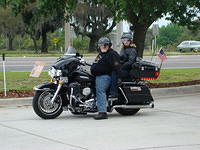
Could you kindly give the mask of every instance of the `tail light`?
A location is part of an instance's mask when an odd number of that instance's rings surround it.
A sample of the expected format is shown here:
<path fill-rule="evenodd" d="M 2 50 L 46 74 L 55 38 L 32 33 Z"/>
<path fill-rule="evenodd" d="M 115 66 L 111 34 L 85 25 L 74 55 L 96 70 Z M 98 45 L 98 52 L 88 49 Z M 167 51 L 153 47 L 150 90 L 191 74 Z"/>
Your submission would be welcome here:
<path fill-rule="evenodd" d="M 151 78 L 147 77 L 149 78 L 143 77 L 142 76 L 141 80 L 157 80 L 157 78 Z"/>

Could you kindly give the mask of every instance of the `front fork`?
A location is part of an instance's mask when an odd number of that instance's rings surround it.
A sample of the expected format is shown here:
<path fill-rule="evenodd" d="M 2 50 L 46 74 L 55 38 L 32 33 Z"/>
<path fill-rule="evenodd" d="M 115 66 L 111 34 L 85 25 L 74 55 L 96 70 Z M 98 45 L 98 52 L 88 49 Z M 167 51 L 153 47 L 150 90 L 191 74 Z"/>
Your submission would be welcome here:
<path fill-rule="evenodd" d="M 59 83 L 56 91 L 52 99 L 51 100 L 51 104 L 53 104 L 62 86 L 62 83 Z"/>

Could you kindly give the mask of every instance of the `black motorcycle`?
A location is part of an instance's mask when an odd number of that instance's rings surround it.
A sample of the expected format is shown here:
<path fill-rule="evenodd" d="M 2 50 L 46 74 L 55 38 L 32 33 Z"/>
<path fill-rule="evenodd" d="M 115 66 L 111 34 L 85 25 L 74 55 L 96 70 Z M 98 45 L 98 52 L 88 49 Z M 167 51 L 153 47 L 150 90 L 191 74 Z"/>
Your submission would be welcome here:
<path fill-rule="evenodd" d="M 56 63 L 49 69 L 48 73 L 51 77 L 51 81 L 40 85 L 34 88 L 35 92 L 32 103 L 33 108 L 36 114 L 40 117 L 44 119 L 53 119 L 57 117 L 65 110 L 70 110 L 74 114 L 84 114 L 97 112 L 97 109 L 95 99 L 95 77 L 90 74 L 89 72 L 84 69 L 84 66 L 92 66 L 85 62 L 83 58 L 80 54 L 76 53 L 77 54 L 66 54 L 58 59 Z M 135 64 L 133 64 L 133 68 L 130 72 L 131 79 L 122 80 L 118 87 L 119 95 L 118 93 L 118 98 L 108 98 L 107 112 L 111 112 L 115 109 L 119 113 L 122 115 L 133 115 L 137 113 L 140 109 L 145 108 L 154 108 L 154 101 L 151 94 L 149 88 L 145 84 L 145 80 L 151 80 L 156 79 L 159 75 L 160 69 L 154 63 L 145 61 L 139 58 Z"/>

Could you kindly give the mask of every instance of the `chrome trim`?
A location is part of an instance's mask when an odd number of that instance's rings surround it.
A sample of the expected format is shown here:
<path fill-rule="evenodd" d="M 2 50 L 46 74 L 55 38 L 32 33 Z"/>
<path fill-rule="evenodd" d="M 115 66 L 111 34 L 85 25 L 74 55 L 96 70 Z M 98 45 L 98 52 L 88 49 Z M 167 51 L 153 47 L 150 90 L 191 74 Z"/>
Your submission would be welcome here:
<path fill-rule="evenodd" d="M 70 99 L 70 104 L 72 107 L 72 103 L 73 93 L 73 88 L 71 88 Z"/>
<path fill-rule="evenodd" d="M 124 92 L 120 86 L 119 88 L 121 91 L 126 101 L 126 105 L 128 102 L 128 100 Z"/>
<path fill-rule="evenodd" d="M 123 82 L 121 83 L 125 85 L 129 84 L 130 86 L 130 84 L 139 85 L 144 85 L 145 82 L 140 80 L 138 81 L 135 80 L 131 82 Z"/>
<path fill-rule="evenodd" d="M 134 84 L 134 82 L 122 82 L 122 84 Z"/>
<path fill-rule="evenodd" d="M 53 104 L 55 100 L 56 96 L 57 98 L 58 93 L 60 90 L 62 86 L 62 84 L 59 84 L 55 93 L 52 99 L 51 100 L 52 105 Z"/>
<path fill-rule="evenodd" d="M 128 108 L 126 109 L 133 108 L 142 108 L 140 109 L 145 108 L 154 108 L 154 103 L 153 102 L 148 105 L 117 105 L 113 106 L 113 110 L 115 108 Z"/>
<path fill-rule="evenodd" d="M 34 87 L 33 90 L 38 91 L 55 91 L 49 88 L 45 88 L 39 89 L 41 88 Z"/>

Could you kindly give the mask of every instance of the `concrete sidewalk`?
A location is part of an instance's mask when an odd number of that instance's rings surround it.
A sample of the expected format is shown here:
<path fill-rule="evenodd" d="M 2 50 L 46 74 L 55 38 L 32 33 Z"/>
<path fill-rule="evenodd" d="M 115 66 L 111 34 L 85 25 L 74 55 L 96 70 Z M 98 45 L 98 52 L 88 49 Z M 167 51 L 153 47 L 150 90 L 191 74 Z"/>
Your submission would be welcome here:
<path fill-rule="evenodd" d="M 115 111 L 109 114 L 109 119 L 98 121 L 91 118 L 96 114 L 80 115 L 74 115 L 69 112 L 63 112 L 58 118 L 47 120 L 39 118 L 33 111 L 31 106 L 25 107 L 0 108 L 0 149 L 3 150 L 200 150 L 200 136 L 199 132 L 200 116 L 200 93 L 195 93 L 191 94 L 186 94 L 179 96 L 156 98 L 155 103 L 155 109 L 141 109 L 136 115 L 130 116 L 121 116 Z"/>
<path fill-rule="evenodd" d="M 184 86 L 178 87 L 162 88 L 157 88 L 151 89 L 152 94 L 155 99 L 160 98 L 160 101 L 163 98 L 167 97 L 182 96 L 184 94 L 189 94 L 200 93 L 200 85 L 193 85 L 191 86 Z M 24 98 L 12 98 L 4 99 L 0 99 L 0 107 L 7 106 L 5 105 L 22 106 L 27 106 L 31 105 L 33 97 L 26 97 Z"/>

